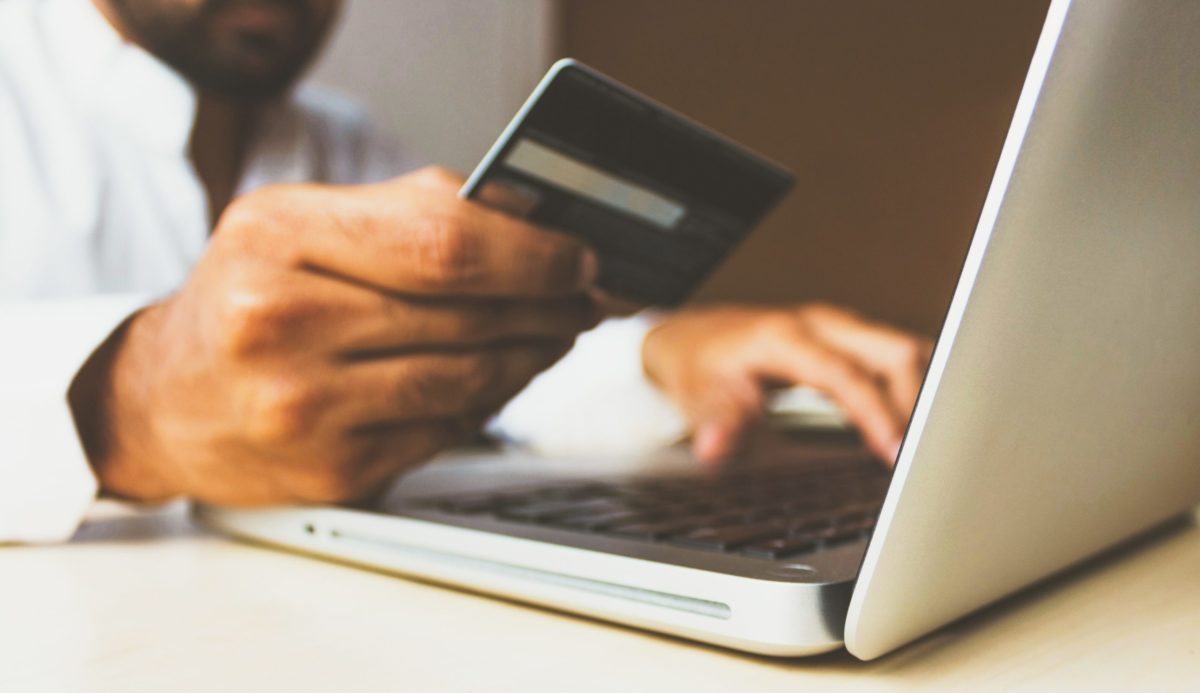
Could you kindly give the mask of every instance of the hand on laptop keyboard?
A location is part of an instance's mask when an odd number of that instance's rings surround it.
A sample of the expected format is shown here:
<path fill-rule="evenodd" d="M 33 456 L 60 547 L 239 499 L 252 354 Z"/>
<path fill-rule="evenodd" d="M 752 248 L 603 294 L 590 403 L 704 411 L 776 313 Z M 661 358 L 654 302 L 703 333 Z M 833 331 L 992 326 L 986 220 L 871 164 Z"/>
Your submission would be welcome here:
<path fill-rule="evenodd" d="M 892 465 L 918 392 L 931 351 L 930 340 L 882 324 L 868 321 L 844 309 L 816 304 L 789 309 L 731 306 L 685 311 L 669 317 L 646 337 L 642 357 L 648 375 L 683 409 L 695 428 L 694 446 L 697 457 L 711 463 L 730 455 L 747 426 L 762 413 L 769 389 L 780 384 L 813 386 L 837 402 L 877 456 Z"/>

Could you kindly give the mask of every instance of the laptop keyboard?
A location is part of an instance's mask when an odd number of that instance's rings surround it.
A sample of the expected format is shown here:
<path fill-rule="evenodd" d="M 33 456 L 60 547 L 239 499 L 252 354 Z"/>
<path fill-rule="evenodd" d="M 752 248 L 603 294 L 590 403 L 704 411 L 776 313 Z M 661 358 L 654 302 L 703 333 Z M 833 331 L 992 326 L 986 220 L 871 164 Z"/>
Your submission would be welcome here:
<path fill-rule="evenodd" d="M 864 539 L 872 532 L 891 474 L 873 461 L 839 461 L 831 464 L 729 471 L 707 478 L 669 478 L 622 481 L 557 482 L 521 490 L 420 499 L 414 505 L 456 515 L 484 515 L 503 522 L 533 524 L 559 529 L 769 559 L 784 559 Z"/>

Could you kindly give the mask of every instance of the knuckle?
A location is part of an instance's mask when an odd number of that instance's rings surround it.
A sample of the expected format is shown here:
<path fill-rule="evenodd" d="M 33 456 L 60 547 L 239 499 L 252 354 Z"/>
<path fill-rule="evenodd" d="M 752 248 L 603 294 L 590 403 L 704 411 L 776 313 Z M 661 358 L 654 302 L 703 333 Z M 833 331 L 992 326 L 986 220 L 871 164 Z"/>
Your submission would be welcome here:
<path fill-rule="evenodd" d="M 915 338 L 915 345 L 918 362 L 922 368 L 926 366 L 931 359 L 934 348 L 934 343 L 932 339 L 921 337 Z"/>
<path fill-rule="evenodd" d="M 591 298 L 584 296 L 575 296 L 545 307 L 523 318 L 515 318 L 508 321 L 512 323 L 520 322 L 527 323 L 541 335 L 572 338 L 594 326 L 599 319 L 596 305 Z"/>
<path fill-rule="evenodd" d="M 318 393 L 307 383 L 297 379 L 280 378 L 263 385 L 256 396 L 252 412 L 248 418 L 248 438 L 259 444 L 276 445 L 292 442 L 311 434 L 322 407 Z"/>
<path fill-rule="evenodd" d="M 911 370 L 922 368 L 927 357 L 927 345 L 922 341 L 915 338 L 911 338 L 905 340 L 898 345 L 896 357 L 897 362 L 896 366 L 902 369 Z"/>
<path fill-rule="evenodd" d="M 922 337 L 899 332 L 894 332 L 886 354 L 881 354 L 879 364 L 882 369 L 894 377 L 907 376 L 923 372 L 929 364 L 932 348 L 931 341 Z"/>
<path fill-rule="evenodd" d="M 818 301 L 802 306 L 799 310 L 799 314 L 802 320 L 810 324 L 818 324 L 830 321 L 830 320 L 848 315 L 848 312 L 844 309 L 825 302 Z"/>
<path fill-rule="evenodd" d="M 577 285 L 581 274 L 583 254 L 581 248 L 572 243 L 566 243 L 557 238 L 553 238 L 548 241 L 541 263 L 543 288 L 553 291 L 572 288 Z"/>
<path fill-rule="evenodd" d="M 374 304 L 373 312 L 389 325 L 406 325 L 412 323 L 414 312 L 410 305 L 399 299 L 396 296 L 386 292 L 374 292 L 373 296 Z"/>
<path fill-rule="evenodd" d="M 277 226 L 280 215 L 287 207 L 281 200 L 287 193 L 281 186 L 263 189 L 234 198 L 227 207 L 218 221 L 215 238 L 222 241 L 246 241 L 271 230 Z"/>
<path fill-rule="evenodd" d="M 260 201 L 264 195 L 260 193 L 253 193 L 232 199 L 216 224 L 218 231 L 215 235 L 216 240 L 227 241 L 242 238 L 246 232 L 266 225 L 270 219 L 269 215 L 265 214 Z"/>
<path fill-rule="evenodd" d="M 497 389 L 503 377 L 504 370 L 500 357 L 492 353 L 472 355 L 463 359 L 459 366 L 458 378 L 464 391 L 470 399 L 485 397 Z"/>
<path fill-rule="evenodd" d="M 486 273 L 483 242 L 479 235 L 470 232 L 452 215 L 432 221 L 413 240 L 415 257 L 426 282 L 441 287 L 455 287 L 473 284 Z"/>
<path fill-rule="evenodd" d="M 793 316 L 783 312 L 772 312 L 763 314 L 757 321 L 758 335 L 763 342 L 770 344 L 786 341 L 796 337 L 799 326 Z"/>
<path fill-rule="evenodd" d="M 393 386 L 394 400 L 403 413 L 412 413 L 418 410 L 423 410 L 427 413 L 434 413 L 438 411 L 439 403 L 447 399 L 447 384 L 449 379 L 434 367 L 427 366 L 415 368 L 397 381 Z"/>
<path fill-rule="evenodd" d="M 265 329 L 263 318 L 265 301 L 262 296 L 254 292 L 233 289 L 226 295 L 221 311 L 219 348 L 223 355 L 234 360 L 249 357 L 264 350 L 268 342 L 269 330 Z"/>
<path fill-rule="evenodd" d="M 492 301 L 479 306 L 462 310 L 457 314 L 455 327 L 458 336 L 469 339 L 485 341 L 500 337 L 505 332 L 505 328 L 513 323 L 513 312 L 509 304 L 501 301 Z"/>
<path fill-rule="evenodd" d="M 797 330 L 797 324 L 794 317 L 784 312 L 772 312 L 764 315 L 761 319 L 764 328 L 774 334 L 785 335 L 795 334 Z"/>
<path fill-rule="evenodd" d="M 211 250 L 224 257 L 251 257 L 285 265 L 297 263 L 300 249 L 291 237 L 296 227 L 304 222 L 299 211 L 310 205 L 311 194 L 301 194 L 292 186 L 272 186 L 234 198 L 218 221 L 210 246 Z"/>
<path fill-rule="evenodd" d="M 412 370 L 397 385 L 397 401 L 421 414 L 457 414 L 470 409 L 483 393 L 491 389 L 499 376 L 492 357 L 480 355 L 465 355 L 439 359 Z"/>
<path fill-rule="evenodd" d="M 857 368 L 847 361 L 839 358 L 829 358 L 821 367 L 824 374 L 824 378 L 831 388 L 840 391 L 849 391 L 857 389 L 860 382 L 860 377 Z"/>
<path fill-rule="evenodd" d="M 927 338 L 918 338 L 919 352 L 919 361 L 922 369 L 928 366 L 931 360 L 935 346 L 934 340 Z"/>
<path fill-rule="evenodd" d="M 445 167 L 436 165 L 432 165 L 421 168 L 413 174 L 418 182 L 438 187 L 450 187 L 460 185 L 462 180 L 458 174 Z"/>
<path fill-rule="evenodd" d="M 285 341 L 288 326 L 294 323 L 299 317 L 298 304 L 272 291 L 250 286 L 236 284 L 226 291 L 220 313 L 220 349 L 225 356 L 236 359 L 245 358 L 260 354 Z"/>

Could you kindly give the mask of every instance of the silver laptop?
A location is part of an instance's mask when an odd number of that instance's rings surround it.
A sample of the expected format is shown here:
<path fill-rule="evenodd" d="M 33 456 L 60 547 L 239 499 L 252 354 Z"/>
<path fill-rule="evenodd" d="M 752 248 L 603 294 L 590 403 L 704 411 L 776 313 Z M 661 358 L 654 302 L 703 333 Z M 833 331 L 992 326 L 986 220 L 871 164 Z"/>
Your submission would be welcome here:
<path fill-rule="evenodd" d="M 700 476 L 684 450 L 668 450 L 647 460 L 550 460 L 497 451 L 460 452 L 401 480 L 380 508 L 294 507 L 259 511 L 197 507 L 197 517 L 213 527 L 251 540 L 757 653 L 806 656 L 844 646 L 860 659 L 874 658 L 1040 579 L 1184 513 L 1200 501 L 1200 85 L 1200 4 L 1191 0 L 1053 0 L 894 474 L 873 463 L 852 439 L 784 431 L 764 433 L 718 477 Z"/>

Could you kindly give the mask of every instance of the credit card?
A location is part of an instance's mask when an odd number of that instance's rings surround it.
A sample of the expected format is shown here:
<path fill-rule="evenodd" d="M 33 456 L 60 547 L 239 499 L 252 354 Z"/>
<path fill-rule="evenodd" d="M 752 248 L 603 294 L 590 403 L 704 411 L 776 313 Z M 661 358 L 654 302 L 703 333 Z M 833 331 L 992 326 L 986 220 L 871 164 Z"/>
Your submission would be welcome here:
<path fill-rule="evenodd" d="M 521 214 L 534 223 L 580 238 L 597 252 L 601 266 L 598 287 L 616 297 L 646 306 L 672 306 L 684 301 L 789 190 L 795 177 L 779 165 L 572 59 L 555 63 L 461 189 L 459 195 Z"/>

